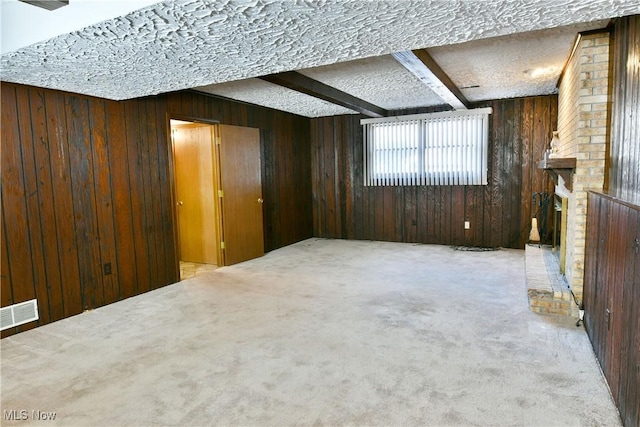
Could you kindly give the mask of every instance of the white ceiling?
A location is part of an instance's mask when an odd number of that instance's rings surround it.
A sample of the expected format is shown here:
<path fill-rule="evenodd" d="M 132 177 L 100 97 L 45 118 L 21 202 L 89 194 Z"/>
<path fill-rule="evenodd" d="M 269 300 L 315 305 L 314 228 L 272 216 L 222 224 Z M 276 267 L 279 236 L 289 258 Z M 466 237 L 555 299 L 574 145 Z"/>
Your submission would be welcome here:
<path fill-rule="evenodd" d="M 191 88 L 312 117 L 347 113 L 352 111 L 252 78 L 272 73 L 295 70 L 386 109 L 407 108 L 442 104 L 438 98 L 398 64 L 389 53 L 426 47 L 436 61 L 460 88 L 473 84 L 481 87 L 461 90 L 472 101 L 551 93 L 578 31 L 604 27 L 609 18 L 640 13 L 640 2 L 621 0 L 529 0 L 513 1 L 491 0 L 376 0 L 178 0 L 162 2 L 3 54 L 0 62 L 2 80 L 69 91 L 118 100 Z M 547 75 L 532 77 L 538 68 L 550 69 Z"/>
<path fill-rule="evenodd" d="M 606 28 L 609 20 L 597 21 L 499 37 L 477 40 L 459 44 L 430 48 L 429 52 L 434 59 L 445 71 L 469 101 L 476 101 L 538 95 L 554 93 L 557 81 L 574 45 L 577 32 Z M 463 89 L 476 84 L 480 87 Z"/>
<path fill-rule="evenodd" d="M 292 90 L 255 78 L 201 87 L 198 90 L 232 99 L 251 103 L 309 117 L 315 117 L 345 114 L 356 114 L 351 110 Z"/>
<path fill-rule="evenodd" d="M 445 71 L 467 99 L 472 102 L 486 100 L 550 94 L 556 92 L 556 82 L 573 45 L 578 32 L 606 27 L 608 19 L 589 23 L 489 38 L 428 49 L 429 53 Z M 302 74 L 334 87 L 387 110 L 395 110 L 442 105 L 444 101 L 389 55 L 376 57 L 299 70 Z M 357 114 L 357 112 L 253 78 L 231 82 L 198 87 L 201 91 L 311 117 L 345 114 Z"/>

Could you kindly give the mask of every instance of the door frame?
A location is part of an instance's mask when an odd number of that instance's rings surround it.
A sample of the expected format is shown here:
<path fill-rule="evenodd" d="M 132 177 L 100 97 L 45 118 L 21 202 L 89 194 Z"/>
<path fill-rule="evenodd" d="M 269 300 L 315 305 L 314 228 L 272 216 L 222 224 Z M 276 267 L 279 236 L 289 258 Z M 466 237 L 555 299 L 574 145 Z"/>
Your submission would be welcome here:
<path fill-rule="evenodd" d="M 166 113 L 166 133 L 168 136 L 168 163 L 171 186 L 171 214 L 172 228 L 174 239 L 174 263 L 178 276 L 178 281 L 180 281 L 180 257 L 179 253 L 180 249 L 180 239 L 177 218 L 177 204 L 175 167 L 174 146 L 171 128 L 171 120 L 178 120 L 208 125 L 213 126 L 215 131 L 212 142 L 212 150 L 214 153 L 214 159 L 212 159 L 214 170 L 214 194 L 218 194 L 220 187 L 220 173 L 219 148 L 215 138 L 218 138 L 216 125 L 220 125 L 219 121 L 180 114 Z M 217 266 L 225 266 L 224 250 L 221 250 L 220 245 L 224 238 L 223 233 L 221 202 L 219 197 L 216 197 L 217 202 L 214 208 L 216 219 Z"/>

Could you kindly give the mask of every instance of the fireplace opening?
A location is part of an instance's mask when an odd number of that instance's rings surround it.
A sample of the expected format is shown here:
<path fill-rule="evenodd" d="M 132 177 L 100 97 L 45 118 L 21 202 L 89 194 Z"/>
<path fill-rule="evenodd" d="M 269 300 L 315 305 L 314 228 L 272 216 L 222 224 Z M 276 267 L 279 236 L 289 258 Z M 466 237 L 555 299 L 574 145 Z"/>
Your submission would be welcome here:
<path fill-rule="evenodd" d="M 559 263 L 560 273 L 565 274 L 566 250 L 566 240 L 567 218 L 568 198 L 554 194 L 554 223 L 552 236 L 552 252 L 558 257 Z"/>

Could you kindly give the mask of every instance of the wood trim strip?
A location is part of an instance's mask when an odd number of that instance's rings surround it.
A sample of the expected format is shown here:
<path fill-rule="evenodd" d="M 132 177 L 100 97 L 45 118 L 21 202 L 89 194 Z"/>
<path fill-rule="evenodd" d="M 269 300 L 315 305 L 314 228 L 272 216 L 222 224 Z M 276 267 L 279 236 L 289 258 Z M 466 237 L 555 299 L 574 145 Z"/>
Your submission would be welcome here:
<path fill-rule="evenodd" d="M 466 108 L 472 108 L 470 103 L 442 68 L 436 62 L 426 49 L 420 49 L 412 51 L 440 81 Z"/>

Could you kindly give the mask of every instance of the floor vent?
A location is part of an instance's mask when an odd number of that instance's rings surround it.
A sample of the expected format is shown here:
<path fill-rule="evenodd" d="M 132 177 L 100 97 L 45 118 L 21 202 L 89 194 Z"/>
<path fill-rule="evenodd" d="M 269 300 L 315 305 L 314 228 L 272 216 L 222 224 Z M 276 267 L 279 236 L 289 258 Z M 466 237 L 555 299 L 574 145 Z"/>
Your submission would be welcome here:
<path fill-rule="evenodd" d="M 8 328 L 15 327 L 39 319 L 37 304 L 37 300 L 34 299 L 29 301 L 24 302 L 1 308 L 0 311 L 0 330 L 4 330 Z"/>

